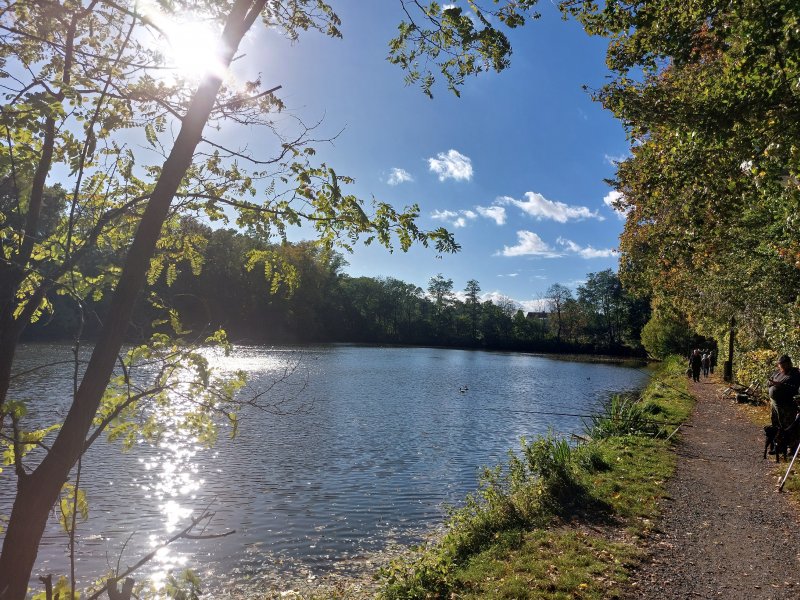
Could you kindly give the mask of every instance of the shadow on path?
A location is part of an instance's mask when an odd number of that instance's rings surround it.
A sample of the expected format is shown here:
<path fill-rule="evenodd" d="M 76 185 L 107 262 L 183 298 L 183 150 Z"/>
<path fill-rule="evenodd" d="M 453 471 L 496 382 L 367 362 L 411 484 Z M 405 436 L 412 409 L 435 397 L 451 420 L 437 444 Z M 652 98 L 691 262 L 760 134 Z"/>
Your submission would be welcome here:
<path fill-rule="evenodd" d="M 656 532 L 648 541 L 646 562 L 632 575 L 627 597 L 639 599 L 678 599 L 701 598 L 796 600 L 800 597 L 800 527 L 797 510 L 787 495 L 776 492 L 775 460 L 763 460 L 763 431 L 732 402 L 718 398 L 718 386 L 706 382 L 688 384 L 690 391 L 697 399 L 697 405 L 677 449 L 678 461 L 676 473 L 667 486 L 667 499 L 661 503 L 663 513 Z M 785 473 L 786 463 L 780 462 L 781 470 Z"/>

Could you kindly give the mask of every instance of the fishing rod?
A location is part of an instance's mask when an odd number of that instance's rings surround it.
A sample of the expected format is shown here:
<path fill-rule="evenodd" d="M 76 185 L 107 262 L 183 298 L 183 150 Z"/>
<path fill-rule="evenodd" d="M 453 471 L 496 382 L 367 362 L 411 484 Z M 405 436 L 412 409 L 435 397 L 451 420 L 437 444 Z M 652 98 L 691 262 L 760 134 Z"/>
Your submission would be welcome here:
<path fill-rule="evenodd" d="M 651 376 L 652 381 L 658 384 L 660 384 L 676 392 L 682 396 L 690 398 L 694 398 L 695 397 L 683 390 L 681 390 L 665 382 L 664 380 Z M 641 367 L 632 367 L 635 369 L 644 373 L 649 373 L 647 370 Z"/>
<path fill-rule="evenodd" d="M 626 418 L 613 415 L 603 415 L 599 413 L 590 414 L 586 413 L 573 413 L 514 409 L 497 409 L 485 407 L 474 407 L 474 410 L 492 412 L 501 412 L 519 414 L 532 414 L 548 416 L 559 416 L 583 418 L 593 419 L 603 417 L 618 421 L 622 421 Z M 682 422 L 672 421 L 665 421 L 654 419 L 643 418 L 639 421 L 657 425 L 684 426 L 692 427 Z"/>

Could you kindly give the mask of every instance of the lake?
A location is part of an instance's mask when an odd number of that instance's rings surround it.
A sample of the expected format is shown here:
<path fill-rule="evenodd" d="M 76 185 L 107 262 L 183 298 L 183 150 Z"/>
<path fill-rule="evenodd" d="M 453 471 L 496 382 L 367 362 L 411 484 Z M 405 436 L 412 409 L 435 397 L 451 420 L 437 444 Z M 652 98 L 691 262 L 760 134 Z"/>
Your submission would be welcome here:
<path fill-rule="evenodd" d="M 416 543 L 443 519 L 443 503 L 457 504 L 476 484 L 479 468 L 503 461 L 509 449 L 518 448 L 520 436 L 532 437 L 552 430 L 565 435 L 582 430 L 582 414 L 593 413 L 612 392 L 642 388 L 650 375 L 644 370 L 620 364 L 571 361 L 537 355 L 442 349 L 330 345 L 298 348 L 236 346 L 231 356 L 214 358 L 214 367 L 223 370 L 244 370 L 249 376 L 248 393 L 268 386 L 289 367 L 297 367 L 293 376 L 275 385 L 271 392 L 285 414 L 248 409 L 242 413 L 239 435 L 231 440 L 223 432 L 212 450 L 170 431 L 158 445 L 142 443 L 126 454 L 102 439 L 91 449 L 83 464 L 82 480 L 90 505 L 90 521 L 79 526 L 78 574 L 85 584 L 119 562 L 123 567 L 134 562 L 183 527 L 206 507 L 216 514 L 204 533 L 236 532 L 215 540 L 182 540 L 164 549 L 135 576 L 149 578 L 159 586 L 170 568 L 194 567 L 211 589 L 319 576 L 335 570 L 347 570 L 394 544 Z M 64 413 L 72 385 L 69 365 L 44 368 L 17 379 L 13 397 L 29 399 L 33 420 L 44 423 Z M 67 573 L 66 538 L 53 519 L 41 547 L 33 581 L 43 573 Z M 69 346 L 61 344 L 22 345 L 15 371 L 70 358 Z M 13 489 L 10 469 L 0 478 L 0 514 L 9 514 Z"/>

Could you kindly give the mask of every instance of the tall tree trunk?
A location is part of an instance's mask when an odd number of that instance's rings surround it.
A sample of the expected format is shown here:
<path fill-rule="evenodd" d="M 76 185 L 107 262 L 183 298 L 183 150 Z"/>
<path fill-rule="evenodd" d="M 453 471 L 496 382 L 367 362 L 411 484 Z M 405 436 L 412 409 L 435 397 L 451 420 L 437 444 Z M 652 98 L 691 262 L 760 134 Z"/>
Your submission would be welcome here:
<path fill-rule="evenodd" d="M 112 299 L 110 310 L 68 414 L 49 452 L 33 473 L 19 477 L 17 492 L 0 556 L 0 600 L 24 600 L 41 538 L 51 509 L 78 458 L 82 454 L 88 432 L 112 373 L 138 295 L 144 285 L 151 258 L 172 200 L 191 162 L 222 82 L 217 75 L 208 75 L 195 94 L 181 125 L 181 129 L 174 146 L 164 165 L 134 238 Z M 228 17 L 222 38 L 226 50 L 221 59 L 225 65 L 229 64 L 242 38 L 263 9 L 265 0 L 238 0 Z"/>

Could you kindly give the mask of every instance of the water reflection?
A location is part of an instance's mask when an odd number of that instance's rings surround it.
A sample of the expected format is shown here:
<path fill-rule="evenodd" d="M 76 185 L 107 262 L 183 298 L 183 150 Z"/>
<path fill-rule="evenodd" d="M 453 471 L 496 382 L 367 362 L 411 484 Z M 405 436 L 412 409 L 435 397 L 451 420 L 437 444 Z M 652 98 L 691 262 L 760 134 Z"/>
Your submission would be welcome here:
<path fill-rule="evenodd" d="M 640 386 L 648 376 L 635 370 L 604 364 L 570 363 L 536 356 L 417 348 L 366 348 L 334 346 L 304 350 L 238 347 L 230 357 L 216 351 L 207 354 L 212 366 L 225 372 L 247 371 L 250 381 L 246 394 L 269 388 L 268 402 L 278 411 L 242 410 L 239 436 L 231 441 L 223 430 L 213 451 L 180 425 L 191 405 L 178 393 L 171 411 L 158 414 L 164 431 L 156 443 L 141 439 L 129 455 L 102 441 L 90 450 L 83 468 L 91 514 L 89 525 L 78 530 L 81 542 L 80 572 L 84 582 L 105 573 L 124 548 L 123 567 L 154 551 L 208 509 L 217 514 L 212 522 L 200 525 L 205 534 L 237 533 L 217 540 L 181 539 L 161 550 L 136 577 L 145 577 L 162 590 L 170 570 L 190 567 L 202 573 L 205 586 L 214 589 L 268 581 L 291 574 L 305 580 L 333 571 L 342 571 L 368 564 L 373 553 L 392 545 L 419 541 L 424 531 L 442 521 L 442 502 L 456 503 L 475 486 L 478 467 L 502 461 L 508 449 L 517 447 L 519 437 L 545 433 L 550 426 L 565 434 L 581 428 L 580 418 L 529 413 L 580 413 L 592 411 L 610 392 Z M 36 399 L 69 396 L 69 378 L 52 371 L 24 388 L 34 411 L 52 417 L 53 404 L 36 403 Z M 63 535 L 51 526 L 43 543 L 36 574 L 64 571 Z M 65 345 L 22 348 L 22 361 L 51 360 L 69 350 Z M 12 490 L 0 489 L 0 513 L 5 512 Z"/>

